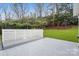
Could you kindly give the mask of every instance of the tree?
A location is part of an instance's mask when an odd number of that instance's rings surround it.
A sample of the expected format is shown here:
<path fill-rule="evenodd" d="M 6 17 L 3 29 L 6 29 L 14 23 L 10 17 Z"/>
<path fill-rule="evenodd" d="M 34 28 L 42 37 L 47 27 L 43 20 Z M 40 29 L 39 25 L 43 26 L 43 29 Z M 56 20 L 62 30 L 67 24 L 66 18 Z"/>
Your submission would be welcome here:
<path fill-rule="evenodd" d="M 12 5 L 12 9 L 13 11 L 16 15 L 18 19 L 24 19 L 24 17 L 26 13 L 26 7 L 25 9 L 24 4 L 20 3 L 15 3 L 13 4 Z"/>
<path fill-rule="evenodd" d="M 48 5 L 48 10 L 52 11 L 51 12 L 50 16 L 51 16 L 52 19 L 50 20 L 53 21 L 53 26 L 54 24 L 54 22 L 56 18 L 56 17 L 54 16 L 59 14 L 58 5 L 57 3 L 53 3 L 55 4 L 51 3 L 49 4 Z"/>
<path fill-rule="evenodd" d="M 2 18 L 0 13 L 0 15 L 0 21 Z"/>
<path fill-rule="evenodd" d="M 43 16 L 44 4 L 42 3 L 36 3 L 35 6 L 36 6 L 35 10 L 37 15 L 37 17 L 41 18 Z"/>
<path fill-rule="evenodd" d="M 4 8 L 2 9 L 5 16 L 5 20 L 10 20 L 11 18 L 11 11 L 9 6 L 6 8 Z"/>
<path fill-rule="evenodd" d="M 65 13 L 69 13 L 67 12 L 71 13 L 73 12 L 71 12 L 73 8 L 72 9 L 72 4 L 70 3 L 61 3 L 59 6 L 59 12 L 65 11 L 63 12 Z"/>
<path fill-rule="evenodd" d="M 5 20 L 7 20 L 7 13 L 6 9 L 3 9 L 4 14 L 5 16 Z"/>

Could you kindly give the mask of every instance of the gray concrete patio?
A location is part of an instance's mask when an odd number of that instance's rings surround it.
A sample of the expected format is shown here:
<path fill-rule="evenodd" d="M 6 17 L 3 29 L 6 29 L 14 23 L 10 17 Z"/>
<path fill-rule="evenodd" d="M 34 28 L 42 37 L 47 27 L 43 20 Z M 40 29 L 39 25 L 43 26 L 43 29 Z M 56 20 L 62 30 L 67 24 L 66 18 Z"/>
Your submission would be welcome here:
<path fill-rule="evenodd" d="M 3 50 L 0 51 L 0 55 L 3 56 L 58 56 L 56 55 L 61 56 L 74 56 L 79 55 L 79 52 L 77 47 L 77 43 L 70 42 L 66 41 L 59 40 L 50 38 L 46 38 L 42 39 L 34 41 L 27 43 L 17 46 L 7 49 Z"/>

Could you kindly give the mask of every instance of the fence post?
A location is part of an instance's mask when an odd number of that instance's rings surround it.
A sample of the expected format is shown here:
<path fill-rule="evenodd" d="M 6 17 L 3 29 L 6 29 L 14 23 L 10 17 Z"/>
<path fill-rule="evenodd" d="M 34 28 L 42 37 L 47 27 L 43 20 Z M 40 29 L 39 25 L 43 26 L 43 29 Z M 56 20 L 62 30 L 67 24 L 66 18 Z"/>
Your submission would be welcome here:
<path fill-rule="evenodd" d="M 79 47 L 79 14 L 78 17 L 78 37 L 77 35 L 78 41 L 78 49 Z"/>
<path fill-rule="evenodd" d="M 3 41 L 2 37 L 1 39 L 1 44 L 2 50 L 4 50 Z"/>

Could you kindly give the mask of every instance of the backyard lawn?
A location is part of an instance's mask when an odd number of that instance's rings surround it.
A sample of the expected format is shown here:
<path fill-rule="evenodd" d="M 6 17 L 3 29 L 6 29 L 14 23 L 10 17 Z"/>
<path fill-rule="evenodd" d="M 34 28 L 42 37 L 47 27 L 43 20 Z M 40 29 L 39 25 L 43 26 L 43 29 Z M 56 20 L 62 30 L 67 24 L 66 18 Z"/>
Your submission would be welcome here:
<path fill-rule="evenodd" d="M 56 38 L 57 39 L 69 41 L 76 42 L 78 42 L 77 38 L 77 34 L 78 32 L 77 27 L 71 27 L 73 28 L 65 29 L 44 29 L 44 37 Z"/>

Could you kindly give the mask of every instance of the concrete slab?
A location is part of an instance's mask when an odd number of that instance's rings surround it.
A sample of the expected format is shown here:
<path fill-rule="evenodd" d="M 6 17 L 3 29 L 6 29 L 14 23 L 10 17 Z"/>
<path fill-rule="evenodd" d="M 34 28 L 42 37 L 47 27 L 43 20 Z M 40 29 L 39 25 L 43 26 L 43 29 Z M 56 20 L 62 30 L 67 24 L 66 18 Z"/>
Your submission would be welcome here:
<path fill-rule="evenodd" d="M 77 43 L 65 41 L 55 39 L 49 38 L 43 38 L 45 39 L 41 39 L 36 41 L 32 41 L 32 42 L 21 45 L 11 48 L 4 50 L 2 50 L 0 51 L 0 55 L 5 56 L 75 56 L 79 55 L 79 51 L 77 47 Z"/>

